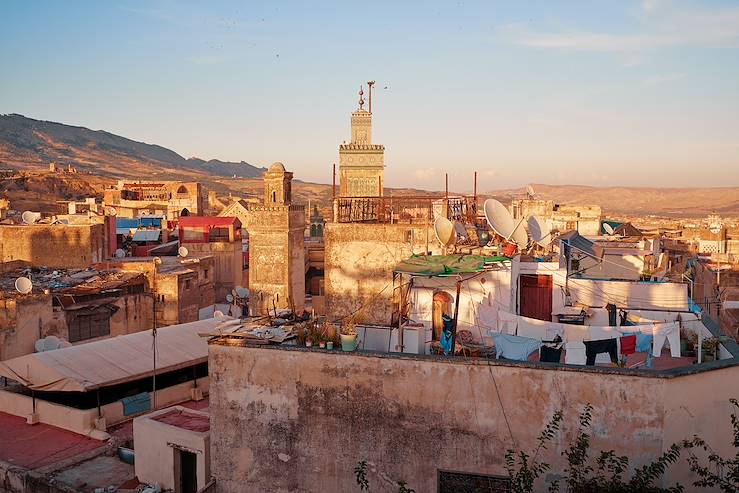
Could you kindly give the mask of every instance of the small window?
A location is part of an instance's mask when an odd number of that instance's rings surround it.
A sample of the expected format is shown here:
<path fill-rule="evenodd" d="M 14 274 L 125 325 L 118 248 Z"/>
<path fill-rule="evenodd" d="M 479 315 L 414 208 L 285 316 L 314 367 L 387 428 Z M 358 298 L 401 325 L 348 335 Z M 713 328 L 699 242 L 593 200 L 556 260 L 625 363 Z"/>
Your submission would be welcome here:
<path fill-rule="evenodd" d="M 272 191 L 272 202 L 275 203 L 276 201 L 276 191 Z"/>
<path fill-rule="evenodd" d="M 510 493 L 511 489 L 511 480 L 507 477 L 467 473 L 444 471 L 438 471 L 437 489 L 438 493 Z"/>
<path fill-rule="evenodd" d="M 186 279 L 185 282 L 185 289 L 188 290 L 191 288 L 191 281 L 190 279 Z"/>
<path fill-rule="evenodd" d="M 210 242 L 228 242 L 230 237 L 229 232 L 229 227 L 215 227 L 210 230 L 208 237 Z"/>
<path fill-rule="evenodd" d="M 110 313 L 107 309 L 102 311 L 90 314 L 76 316 L 69 324 L 69 342 L 75 342 L 110 335 Z"/>
<path fill-rule="evenodd" d="M 208 280 L 208 269 L 204 269 L 204 279 Z"/>

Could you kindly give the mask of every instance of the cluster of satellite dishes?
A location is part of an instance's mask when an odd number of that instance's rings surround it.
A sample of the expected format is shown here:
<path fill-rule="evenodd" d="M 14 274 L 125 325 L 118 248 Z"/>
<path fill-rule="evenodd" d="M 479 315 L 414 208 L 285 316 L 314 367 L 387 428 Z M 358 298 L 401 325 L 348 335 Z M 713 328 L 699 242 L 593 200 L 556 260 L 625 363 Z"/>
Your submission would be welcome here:
<path fill-rule="evenodd" d="M 240 286 L 236 286 L 231 293 L 226 295 L 227 302 L 232 303 L 235 301 L 242 301 L 248 299 L 250 292 L 247 288 Z"/>
<path fill-rule="evenodd" d="M 520 251 L 524 251 L 531 247 L 531 242 L 545 249 L 550 245 L 553 239 L 553 233 L 551 225 L 547 220 L 537 216 L 531 216 L 527 220 L 523 218 L 516 220 L 505 206 L 500 202 L 494 199 L 487 199 L 484 203 L 483 209 L 487 224 L 494 233 L 503 239 L 500 243 L 514 246 Z M 479 246 L 485 246 L 491 236 L 486 230 L 479 230 L 474 226 L 466 225 L 456 221 L 452 221 L 440 215 L 435 221 L 434 226 L 437 239 L 443 247 L 447 248 L 476 243 L 471 238 L 479 238 Z M 529 199 L 535 196 L 533 189 L 530 185 L 527 189 Z M 477 232 L 473 237 L 472 231 Z"/>

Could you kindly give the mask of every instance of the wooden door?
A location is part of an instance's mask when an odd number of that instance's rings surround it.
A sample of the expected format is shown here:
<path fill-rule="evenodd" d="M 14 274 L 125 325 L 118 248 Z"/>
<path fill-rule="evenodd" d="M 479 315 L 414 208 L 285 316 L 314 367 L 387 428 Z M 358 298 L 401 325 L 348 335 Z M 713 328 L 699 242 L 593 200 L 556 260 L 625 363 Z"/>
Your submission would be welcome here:
<path fill-rule="evenodd" d="M 548 275 L 521 275 L 519 292 L 520 300 L 519 304 L 520 306 L 519 314 L 526 317 L 547 321 L 552 321 L 552 303 L 553 283 L 552 276 Z"/>

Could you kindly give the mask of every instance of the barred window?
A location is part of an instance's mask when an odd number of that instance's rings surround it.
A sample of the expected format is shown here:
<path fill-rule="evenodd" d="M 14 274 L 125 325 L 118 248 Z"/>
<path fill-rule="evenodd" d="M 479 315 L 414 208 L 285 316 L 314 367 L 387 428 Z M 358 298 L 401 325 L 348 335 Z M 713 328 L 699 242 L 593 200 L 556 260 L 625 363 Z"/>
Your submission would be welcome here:
<path fill-rule="evenodd" d="M 75 342 L 110 335 L 110 312 L 106 310 L 102 310 L 99 312 L 75 316 L 71 321 L 69 325 L 69 342 Z"/>
<path fill-rule="evenodd" d="M 511 493 L 511 480 L 507 477 L 446 471 L 439 470 L 437 483 L 438 487 L 438 493 Z"/>

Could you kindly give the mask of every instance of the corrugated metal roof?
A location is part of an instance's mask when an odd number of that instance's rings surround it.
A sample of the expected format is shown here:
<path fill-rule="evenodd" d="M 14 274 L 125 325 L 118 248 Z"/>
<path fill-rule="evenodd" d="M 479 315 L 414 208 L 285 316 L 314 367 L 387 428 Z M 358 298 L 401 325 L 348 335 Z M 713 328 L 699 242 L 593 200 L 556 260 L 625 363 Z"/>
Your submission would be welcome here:
<path fill-rule="evenodd" d="M 133 237 L 133 241 L 140 242 L 159 241 L 161 233 L 161 229 L 151 229 L 153 230 L 146 229 L 142 229 L 136 231 Z"/>

